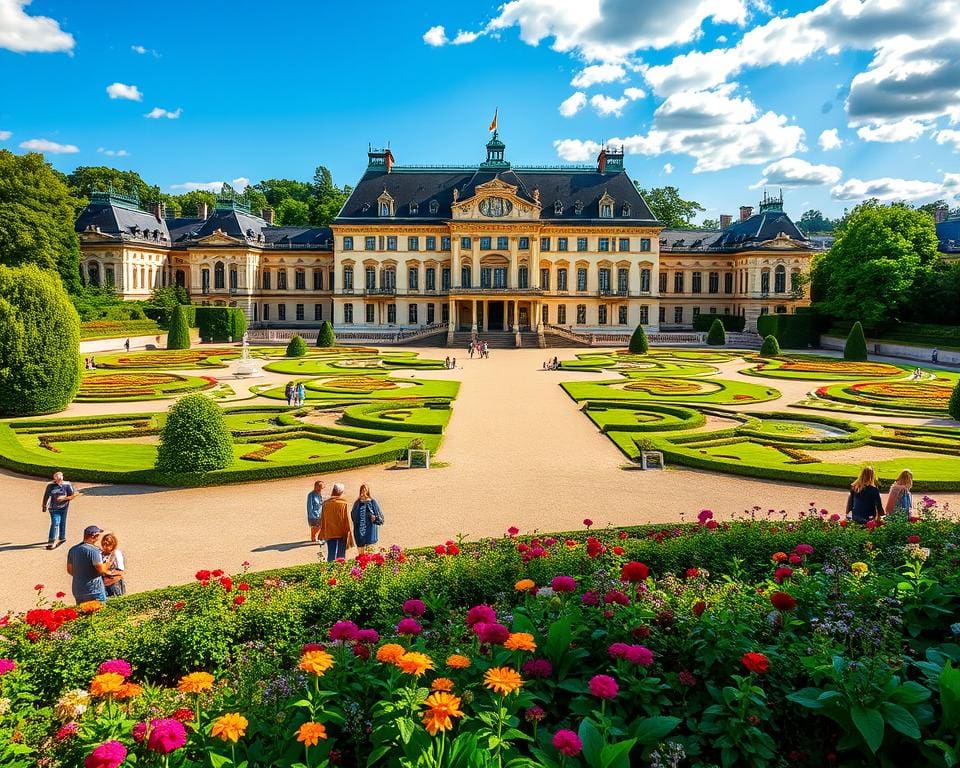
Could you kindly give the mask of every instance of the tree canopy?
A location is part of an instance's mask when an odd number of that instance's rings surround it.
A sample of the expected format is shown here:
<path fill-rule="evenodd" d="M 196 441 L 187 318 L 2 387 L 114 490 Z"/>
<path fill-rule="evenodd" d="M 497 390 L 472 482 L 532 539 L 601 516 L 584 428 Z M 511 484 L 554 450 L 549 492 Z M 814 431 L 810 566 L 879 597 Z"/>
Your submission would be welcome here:
<path fill-rule="evenodd" d="M 799 226 L 805 234 L 831 232 L 837 223 L 823 216 L 822 211 L 811 209 L 804 212 L 799 221 Z"/>
<path fill-rule="evenodd" d="M 136 194 L 141 204 L 155 201 L 159 195 L 159 190 L 147 184 L 137 172 L 129 170 L 125 171 L 105 166 L 79 166 L 67 176 L 67 183 L 74 196 L 81 201 L 81 209 L 93 191 L 107 191 L 112 188 L 116 192 L 123 194 Z"/>
<path fill-rule="evenodd" d="M 683 199 L 675 186 L 657 187 L 646 190 L 636 186 L 658 220 L 662 222 L 665 228 L 678 228 L 689 227 L 694 216 L 705 211 L 705 208 L 695 201 Z"/>

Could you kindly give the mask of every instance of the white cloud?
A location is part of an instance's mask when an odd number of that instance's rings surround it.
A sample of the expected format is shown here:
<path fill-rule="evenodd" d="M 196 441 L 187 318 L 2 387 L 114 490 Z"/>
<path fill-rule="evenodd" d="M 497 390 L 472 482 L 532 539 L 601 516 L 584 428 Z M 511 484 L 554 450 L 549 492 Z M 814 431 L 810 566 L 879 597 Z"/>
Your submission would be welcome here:
<path fill-rule="evenodd" d="M 236 190 L 241 190 L 249 186 L 250 180 L 246 177 L 239 177 L 227 182 L 221 181 L 201 182 L 194 182 L 190 181 L 179 184 L 170 185 L 170 189 L 175 190 L 191 191 L 202 190 L 215 192 L 219 192 L 224 184 L 227 183 Z"/>
<path fill-rule="evenodd" d="M 929 126 L 908 118 L 896 122 L 878 123 L 872 126 L 864 126 L 857 129 L 857 134 L 862 140 L 872 142 L 884 142 L 889 143 L 894 142 L 913 141 L 922 136 Z"/>
<path fill-rule="evenodd" d="M 838 134 L 838 129 L 828 129 L 821 132 L 818 141 L 819 146 L 822 150 L 827 151 L 840 148 L 843 143 Z"/>
<path fill-rule="evenodd" d="M 460 30 L 450 44 L 457 45 L 468 44 L 474 42 L 480 35 L 480 33 Z"/>
<path fill-rule="evenodd" d="M 136 101 L 142 101 L 143 95 L 136 85 L 129 85 L 117 82 L 107 86 L 106 91 L 111 99 L 120 99 Z"/>
<path fill-rule="evenodd" d="M 674 167 L 670 162 L 664 164 L 663 169 L 663 173 L 668 175 L 673 173 Z"/>
<path fill-rule="evenodd" d="M 126 157 L 130 155 L 126 150 L 122 149 L 116 150 L 99 147 L 97 150 L 97 152 L 106 156 L 113 157 Z"/>
<path fill-rule="evenodd" d="M 629 100 L 627 97 L 615 98 L 609 96 L 596 94 L 590 99 L 590 103 L 599 116 L 605 116 L 614 115 L 619 117 L 622 113 L 623 109 Z"/>
<path fill-rule="evenodd" d="M 587 103 L 587 97 L 583 92 L 577 91 L 561 103 L 558 109 L 561 115 L 565 117 L 571 117 L 578 113 Z"/>
<path fill-rule="evenodd" d="M 757 188 L 769 185 L 773 186 L 798 187 L 817 186 L 827 184 L 836 184 L 842 176 L 842 171 L 839 167 L 827 165 L 814 165 L 800 158 L 790 157 L 775 162 L 765 167 L 762 172 L 763 178 L 750 188 Z"/>
<path fill-rule="evenodd" d="M 960 152 L 960 131 L 944 129 L 940 131 L 936 134 L 936 140 L 938 145 L 951 145 L 955 152 Z"/>
<path fill-rule="evenodd" d="M 646 93 L 643 89 L 635 87 L 629 87 L 624 90 L 624 96 L 632 101 L 642 99 L 646 97 Z"/>
<path fill-rule="evenodd" d="M 132 45 L 130 49 L 137 53 L 142 55 L 147 53 L 147 49 L 141 45 Z"/>
<path fill-rule="evenodd" d="M 726 84 L 715 89 L 704 91 L 682 91 L 671 95 L 658 107 L 654 114 L 655 124 L 659 129 L 695 129 L 724 124 L 749 122 L 756 114 L 758 110 L 750 99 L 735 95 L 736 84 Z"/>
<path fill-rule="evenodd" d="M 570 85 L 576 88 L 588 88 L 594 85 L 615 82 L 623 79 L 627 73 L 624 67 L 618 64 L 606 63 L 589 66 L 577 73 L 571 81 Z"/>
<path fill-rule="evenodd" d="M 945 190 L 956 189 L 960 181 L 960 174 L 946 174 L 943 183 L 917 180 L 884 177 L 870 180 L 852 178 L 831 188 L 831 197 L 836 200 L 860 200 L 870 198 L 877 198 L 881 200 L 915 200 L 929 198 L 934 199 L 942 196 Z"/>
<path fill-rule="evenodd" d="M 561 139 L 553 142 L 555 148 L 559 157 L 564 160 L 570 162 L 580 162 L 588 160 L 597 155 L 602 147 L 599 143 L 587 140 L 587 141 L 576 139 Z"/>
<path fill-rule="evenodd" d="M 0 0 L 0 47 L 19 53 L 38 52 L 72 52 L 75 42 L 73 36 L 60 29 L 59 22 L 48 17 L 28 15 L 25 10 L 32 0 Z"/>
<path fill-rule="evenodd" d="M 0 130 L 0 141 L 4 141 L 8 139 L 12 136 L 12 131 Z"/>
<path fill-rule="evenodd" d="M 444 46 L 448 41 L 445 31 L 445 27 L 441 25 L 436 25 L 427 30 L 422 37 L 423 41 L 429 45 L 436 47 Z"/>
<path fill-rule="evenodd" d="M 79 148 L 71 144 L 62 144 L 44 139 L 32 139 L 20 143 L 20 148 L 32 151 L 54 154 L 71 154 L 79 152 Z"/>
<path fill-rule="evenodd" d="M 178 119 L 182 112 L 181 108 L 171 111 L 158 107 L 154 107 L 150 112 L 145 114 L 144 117 L 151 119 L 158 119 L 162 118 L 173 119 Z"/>

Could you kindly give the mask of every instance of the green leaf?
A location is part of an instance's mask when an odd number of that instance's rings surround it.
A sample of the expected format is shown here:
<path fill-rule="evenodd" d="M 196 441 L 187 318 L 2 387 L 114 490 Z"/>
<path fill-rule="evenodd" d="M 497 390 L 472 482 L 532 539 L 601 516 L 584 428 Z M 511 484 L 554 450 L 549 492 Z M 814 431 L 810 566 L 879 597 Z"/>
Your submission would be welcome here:
<path fill-rule="evenodd" d="M 548 636 L 545 649 L 545 653 L 551 662 L 558 664 L 563 655 L 569 646 L 573 636 L 571 628 L 573 619 L 573 612 L 566 612 L 563 616 L 552 623 L 548 632 Z"/>
<path fill-rule="evenodd" d="M 893 728 L 897 731 L 910 738 L 915 740 L 920 738 L 920 730 L 916 720 L 907 709 L 897 704 L 889 702 L 884 702 L 881 706 L 881 710 L 885 721 Z"/>
<path fill-rule="evenodd" d="M 884 735 L 884 720 L 881 714 L 875 709 L 868 709 L 860 705 L 854 705 L 850 712 L 853 722 L 857 729 L 872 752 L 876 753 L 882 743 Z"/>
<path fill-rule="evenodd" d="M 231 758 L 214 753 L 210 753 L 209 756 L 211 764 L 214 768 L 222 768 L 227 765 L 232 764 Z"/>
<path fill-rule="evenodd" d="M 629 753 L 636 742 L 635 738 L 621 742 L 607 745 L 602 749 L 600 757 L 601 768 L 630 768 L 631 764 L 629 758 Z"/>
<path fill-rule="evenodd" d="M 632 734 L 638 742 L 645 746 L 656 744 L 680 724 L 681 718 L 666 716 L 656 716 L 640 720 L 632 729 Z"/>
<path fill-rule="evenodd" d="M 912 705 L 917 704 L 930 698 L 932 692 L 921 684 L 914 681 L 907 681 L 901 685 L 890 695 L 889 700 L 897 704 Z"/>
<path fill-rule="evenodd" d="M 960 728 L 960 666 L 955 666 L 949 662 L 944 667 L 939 677 L 940 701 L 943 712 L 943 727 L 948 732 L 957 732 Z"/>
<path fill-rule="evenodd" d="M 586 719 L 581 722 L 578 733 L 582 743 L 582 752 L 584 757 L 588 764 L 594 768 L 601 768 L 601 753 L 604 746 L 604 740 L 602 735 L 590 719 Z"/>

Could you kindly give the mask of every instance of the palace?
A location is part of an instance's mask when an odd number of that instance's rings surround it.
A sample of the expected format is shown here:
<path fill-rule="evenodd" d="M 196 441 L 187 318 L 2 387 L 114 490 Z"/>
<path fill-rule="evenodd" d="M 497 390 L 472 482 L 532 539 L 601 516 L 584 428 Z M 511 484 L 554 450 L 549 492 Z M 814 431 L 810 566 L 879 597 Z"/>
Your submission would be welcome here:
<path fill-rule="evenodd" d="M 368 151 L 368 167 L 330 228 L 275 226 L 270 208 L 256 215 L 234 200 L 219 200 L 214 210 L 192 218 L 167 218 L 159 205 L 143 211 L 137 200 L 109 192 L 95 193 L 75 224 L 81 242 L 83 278 L 92 284 L 112 283 L 125 299 L 147 298 L 155 286 L 182 285 L 196 303 L 243 307 L 253 327 L 314 327 L 330 319 L 338 331 L 382 331 L 431 327 L 454 343 L 457 333 L 512 334 L 525 345 L 543 343 L 544 335 L 568 329 L 598 333 L 625 333 L 641 323 L 649 332 L 690 329 L 700 313 L 744 315 L 747 329 L 755 329 L 759 314 L 792 311 L 809 303 L 803 288 L 815 246 L 784 213 L 781 198 L 765 197 L 757 213 L 743 206 L 739 220 L 720 230 L 664 230 L 625 171 L 623 149 L 603 148 L 593 166 L 515 167 L 506 159 L 505 146 L 494 130 L 484 161 L 472 166 L 436 167 L 397 165 L 390 149 Z"/>

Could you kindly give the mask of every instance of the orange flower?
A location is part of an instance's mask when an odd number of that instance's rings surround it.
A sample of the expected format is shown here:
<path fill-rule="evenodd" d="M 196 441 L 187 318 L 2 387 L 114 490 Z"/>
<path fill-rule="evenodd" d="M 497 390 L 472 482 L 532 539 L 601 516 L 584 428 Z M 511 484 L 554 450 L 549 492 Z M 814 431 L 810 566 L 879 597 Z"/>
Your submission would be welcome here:
<path fill-rule="evenodd" d="M 92 614 L 100 611 L 103 607 L 103 603 L 97 600 L 84 601 L 78 605 L 78 609 L 85 614 Z"/>
<path fill-rule="evenodd" d="M 783 552 L 777 552 L 772 555 L 771 560 L 776 563 L 782 562 L 787 560 L 788 558 L 787 554 Z"/>
<path fill-rule="evenodd" d="M 522 579 L 516 582 L 515 586 L 515 590 L 519 592 L 523 592 L 533 590 L 536 586 L 535 582 L 531 579 Z"/>
<path fill-rule="evenodd" d="M 453 726 L 451 717 L 460 717 L 465 714 L 460 710 L 461 699 L 449 693 L 443 692 L 434 692 L 424 701 L 428 708 L 423 714 L 423 722 L 428 732 L 435 736 L 437 732 L 450 730 Z"/>
<path fill-rule="evenodd" d="M 486 687 L 505 696 L 522 687 L 523 681 L 519 673 L 515 670 L 509 667 L 500 667 L 488 669 L 484 675 L 484 682 Z"/>
<path fill-rule="evenodd" d="M 239 738 L 244 735 L 248 724 L 248 720 L 238 713 L 226 713 L 215 720 L 212 727 L 211 735 L 219 738 L 223 741 L 237 742 Z"/>
<path fill-rule="evenodd" d="M 447 666 L 453 669 L 467 669 L 473 664 L 470 658 L 466 656 L 457 654 L 449 655 L 446 661 Z"/>
<path fill-rule="evenodd" d="M 143 693 L 143 687 L 136 683 L 128 681 L 124 683 L 115 695 L 116 699 L 121 700 L 135 698 Z"/>
<path fill-rule="evenodd" d="M 395 664 L 400 657 L 406 653 L 406 649 L 401 645 L 394 643 L 386 643 L 377 650 L 376 656 L 377 660 L 383 663 Z"/>
<path fill-rule="evenodd" d="M 504 647 L 509 650 L 515 650 L 532 652 L 536 650 L 537 646 L 533 636 L 529 633 L 520 632 L 516 633 L 511 633 L 508 638 L 504 643 Z"/>
<path fill-rule="evenodd" d="M 123 676 L 114 672 L 108 672 L 94 676 L 90 685 L 90 694 L 96 697 L 103 697 L 112 695 L 117 693 L 125 686 L 125 681 Z"/>
<path fill-rule="evenodd" d="M 429 656 L 419 652 L 412 651 L 403 654 L 397 659 L 396 664 L 404 673 L 414 675 L 418 677 L 422 675 L 426 670 L 434 668 L 433 662 Z"/>
<path fill-rule="evenodd" d="M 434 679 L 431 685 L 431 690 L 436 691 L 449 692 L 453 690 L 454 685 L 453 681 L 448 678 L 442 677 Z"/>
<path fill-rule="evenodd" d="M 331 654 L 320 650 L 312 650 L 302 654 L 299 664 L 299 669 L 314 675 L 321 676 L 334 664 L 334 660 Z"/>
<path fill-rule="evenodd" d="M 199 694 L 212 689 L 214 681 L 214 677 L 210 674 L 205 672 L 195 672 L 182 676 L 178 685 L 178 690 L 183 693 L 188 693 Z"/>
<path fill-rule="evenodd" d="M 325 726 L 321 723 L 313 722 L 306 722 L 300 726 L 297 732 L 297 741 L 304 743 L 306 747 L 318 745 L 319 740 L 328 738 Z"/>

